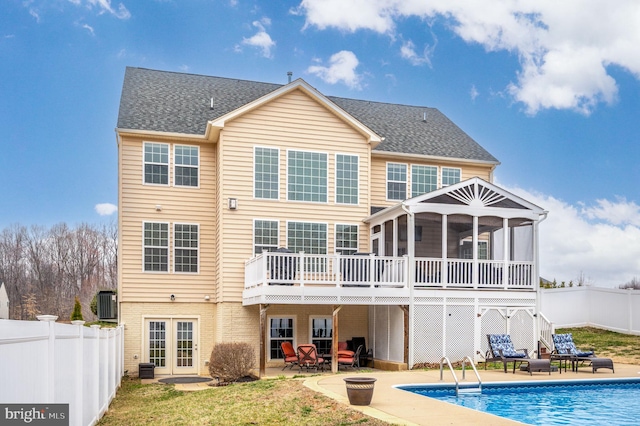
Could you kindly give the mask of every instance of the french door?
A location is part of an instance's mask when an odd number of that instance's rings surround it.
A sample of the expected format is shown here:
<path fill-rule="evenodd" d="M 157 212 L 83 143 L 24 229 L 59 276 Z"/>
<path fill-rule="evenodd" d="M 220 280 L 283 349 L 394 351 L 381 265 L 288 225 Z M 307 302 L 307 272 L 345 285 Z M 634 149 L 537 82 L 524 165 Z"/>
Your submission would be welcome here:
<path fill-rule="evenodd" d="M 145 320 L 146 340 L 146 362 L 155 364 L 155 374 L 164 375 L 198 374 L 198 362 L 197 319 L 190 319 L 171 318 L 173 319 L 149 319 Z"/>

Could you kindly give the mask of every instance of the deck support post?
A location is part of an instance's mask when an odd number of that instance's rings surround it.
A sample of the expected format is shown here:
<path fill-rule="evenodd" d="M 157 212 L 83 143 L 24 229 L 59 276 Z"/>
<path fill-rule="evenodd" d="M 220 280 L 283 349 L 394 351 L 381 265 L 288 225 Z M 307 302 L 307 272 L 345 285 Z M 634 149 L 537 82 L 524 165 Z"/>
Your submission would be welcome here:
<path fill-rule="evenodd" d="M 409 338 L 410 334 L 409 319 L 410 307 L 408 306 L 400 305 L 399 308 L 402 309 L 404 317 L 404 356 L 403 361 L 407 366 L 410 370 L 409 361 Z"/>
<path fill-rule="evenodd" d="M 332 373 L 338 373 L 338 343 L 339 339 L 338 330 L 338 313 L 342 307 L 341 305 L 333 305 L 332 310 L 332 346 L 331 369 Z"/>
<path fill-rule="evenodd" d="M 267 330 L 267 322 L 266 313 L 269 308 L 269 304 L 260 304 L 260 319 L 259 323 L 260 329 L 260 344 L 259 367 L 259 377 L 261 378 L 265 376 L 266 372 L 266 352 Z"/>

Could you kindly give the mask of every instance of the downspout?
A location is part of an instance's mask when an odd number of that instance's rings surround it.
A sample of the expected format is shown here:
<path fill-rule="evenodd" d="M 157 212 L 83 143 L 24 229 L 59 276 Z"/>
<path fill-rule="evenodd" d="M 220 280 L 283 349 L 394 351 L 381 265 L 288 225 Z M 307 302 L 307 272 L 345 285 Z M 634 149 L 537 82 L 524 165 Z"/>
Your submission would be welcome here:
<path fill-rule="evenodd" d="M 415 267 L 413 267 L 415 252 L 415 238 L 414 234 L 415 230 L 415 217 L 413 212 L 411 212 L 403 202 L 401 205 L 402 210 L 407 214 L 407 245 L 408 259 L 407 257 L 408 266 L 407 283 L 409 287 L 409 301 L 408 324 L 408 363 L 407 367 L 409 370 L 413 366 L 414 354 L 413 344 L 414 340 L 414 283 Z"/>

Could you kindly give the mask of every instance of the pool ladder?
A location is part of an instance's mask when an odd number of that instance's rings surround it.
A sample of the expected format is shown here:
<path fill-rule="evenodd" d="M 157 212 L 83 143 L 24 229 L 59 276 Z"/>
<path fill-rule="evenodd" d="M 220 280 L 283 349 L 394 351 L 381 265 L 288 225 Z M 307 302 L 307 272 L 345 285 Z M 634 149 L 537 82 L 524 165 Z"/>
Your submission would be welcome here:
<path fill-rule="evenodd" d="M 443 381 L 443 368 L 445 361 L 451 372 L 455 382 L 456 395 L 471 393 L 482 393 L 482 383 L 478 372 L 470 357 L 469 356 L 465 356 L 462 361 L 462 380 L 465 380 L 465 367 L 467 359 L 472 368 L 477 378 L 477 382 L 474 382 L 461 384 L 456 375 L 449 358 L 445 356 L 440 360 L 440 380 Z"/>

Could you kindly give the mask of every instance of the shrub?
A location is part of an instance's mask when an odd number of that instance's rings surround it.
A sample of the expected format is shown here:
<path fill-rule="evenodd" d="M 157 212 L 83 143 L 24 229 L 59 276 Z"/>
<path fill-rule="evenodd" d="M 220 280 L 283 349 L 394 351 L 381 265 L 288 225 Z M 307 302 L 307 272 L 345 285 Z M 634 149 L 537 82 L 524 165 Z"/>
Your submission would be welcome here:
<path fill-rule="evenodd" d="M 97 292 L 92 299 L 90 303 L 90 309 L 93 314 L 97 316 Z"/>
<path fill-rule="evenodd" d="M 73 311 L 71 315 L 71 321 L 78 320 L 84 320 L 82 313 L 82 309 L 81 304 L 77 296 L 75 298 L 75 302 Z"/>
<path fill-rule="evenodd" d="M 239 379 L 250 375 L 250 371 L 255 367 L 255 355 L 252 346 L 247 343 L 235 342 L 237 343 L 222 343 L 215 345 L 211 353 L 209 364 L 209 372 L 212 377 L 217 379 L 221 382 L 233 382 Z"/>

